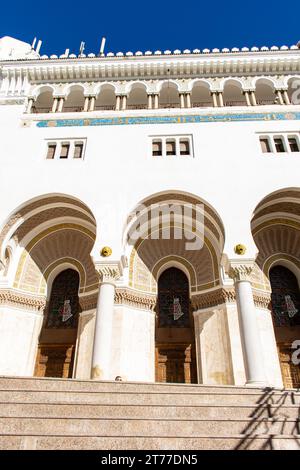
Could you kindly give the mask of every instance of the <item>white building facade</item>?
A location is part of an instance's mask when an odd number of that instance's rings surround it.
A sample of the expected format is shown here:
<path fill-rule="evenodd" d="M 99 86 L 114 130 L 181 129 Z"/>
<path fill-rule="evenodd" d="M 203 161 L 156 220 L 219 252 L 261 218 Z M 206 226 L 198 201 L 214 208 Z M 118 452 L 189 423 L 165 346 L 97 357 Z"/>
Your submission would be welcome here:
<path fill-rule="evenodd" d="M 0 39 L 0 122 L 1 144 L 0 255 L 0 375 L 67 377 L 113 381 L 117 377 L 130 381 L 300 387 L 300 368 L 295 347 L 300 347 L 300 52 L 298 46 L 223 50 L 166 51 L 89 55 L 43 56 L 25 43 L 7 37 Z"/>

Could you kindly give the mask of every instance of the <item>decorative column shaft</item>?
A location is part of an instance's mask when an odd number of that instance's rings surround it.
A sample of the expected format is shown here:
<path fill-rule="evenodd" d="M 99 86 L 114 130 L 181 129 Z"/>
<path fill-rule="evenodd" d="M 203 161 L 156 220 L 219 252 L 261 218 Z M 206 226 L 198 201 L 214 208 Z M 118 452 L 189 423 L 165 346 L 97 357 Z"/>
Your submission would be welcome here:
<path fill-rule="evenodd" d="M 95 327 L 92 364 L 92 379 L 107 380 L 112 379 L 110 372 L 111 353 L 112 341 L 112 331 L 114 306 L 115 284 L 120 275 L 118 267 L 114 265 L 99 266 L 98 269 L 101 279 L 97 306 Z"/>
<path fill-rule="evenodd" d="M 31 112 L 34 101 L 34 99 L 33 98 L 29 98 L 28 101 L 26 111 L 26 113 L 30 114 L 29 113 Z"/>
<path fill-rule="evenodd" d="M 261 386 L 266 386 L 267 384 L 263 363 L 262 347 L 257 323 L 255 307 L 253 297 L 252 288 L 250 280 L 250 276 L 253 269 L 253 264 L 246 262 L 242 264 L 231 263 L 230 276 L 234 279 L 238 311 L 240 320 L 241 336 L 246 370 L 247 382 L 248 385 Z"/>
<path fill-rule="evenodd" d="M 116 97 L 116 105 L 115 109 L 118 111 L 120 110 L 121 98 L 120 94 L 119 96 L 118 94 Z"/>
<path fill-rule="evenodd" d="M 245 91 L 244 93 L 246 100 L 247 106 L 251 106 L 250 96 L 249 95 L 249 91 Z"/>
<path fill-rule="evenodd" d="M 59 100 L 59 102 L 57 112 L 62 112 L 63 110 L 64 103 L 64 99 L 62 96 Z"/>
<path fill-rule="evenodd" d="M 93 97 L 90 97 L 90 109 L 88 110 L 93 111 L 94 111 L 95 107 L 95 104 L 96 100 L 95 96 L 91 96 Z"/>
<path fill-rule="evenodd" d="M 152 109 L 152 95 L 150 94 L 148 94 L 148 109 Z"/>
<path fill-rule="evenodd" d="M 122 110 L 126 110 L 127 106 L 127 96 L 125 95 L 123 95 L 122 100 Z"/>
<path fill-rule="evenodd" d="M 214 107 L 218 107 L 217 94 L 216 92 L 211 92 L 211 94 L 213 101 L 213 105 Z"/>
<path fill-rule="evenodd" d="M 251 95 L 252 103 L 253 106 L 256 106 L 257 104 L 255 93 L 254 91 L 251 91 Z"/>
<path fill-rule="evenodd" d="M 191 106 L 191 93 L 187 93 L 186 96 L 187 108 L 191 108 L 192 104 Z"/>
<path fill-rule="evenodd" d="M 58 98 L 54 98 L 52 108 L 51 112 L 52 111 L 54 113 L 56 112 L 58 104 Z"/>
<path fill-rule="evenodd" d="M 160 95 L 156 94 L 154 96 L 154 109 L 158 109 L 159 105 L 159 96 Z"/>
<path fill-rule="evenodd" d="M 87 112 L 89 109 L 90 99 L 87 95 L 87 97 L 85 97 L 84 106 L 84 112 Z"/>
<path fill-rule="evenodd" d="M 182 93 L 179 94 L 180 100 L 180 107 L 182 108 L 186 107 L 185 106 L 184 94 Z"/>
<path fill-rule="evenodd" d="M 222 108 L 224 106 L 223 93 L 224 92 L 220 92 L 218 94 L 219 100 L 219 104 Z"/>
<path fill-rule="evenodd" d="M 285 102 L 285 104 L 289 105 L 291 104 L 290 99 L 288 95 L 288 94 L 287 90 L 285 90 L 283 91 L 283 95 Z"/>
<path fill-rule="evenodd" d="M 284 103 L 281 90 L 276 90 L 276 94 L 278 101 L 280 105 L 283 105 Z"/>

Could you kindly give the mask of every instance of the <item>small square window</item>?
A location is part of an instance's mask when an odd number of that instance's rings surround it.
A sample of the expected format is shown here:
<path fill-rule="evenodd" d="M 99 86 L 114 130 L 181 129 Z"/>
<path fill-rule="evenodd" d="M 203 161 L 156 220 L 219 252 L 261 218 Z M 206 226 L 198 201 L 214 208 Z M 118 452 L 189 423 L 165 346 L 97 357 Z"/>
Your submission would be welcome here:
<path fill-rule="evenodd" d="M 60 158 L 68 158 L 69 151 L 70 147 L 70 144 L 66 143 L 68 144 L 63 144 L 61 145 L 61 149 Z"/>
<path fill-rule="evenodd" d="M 189 141 L 188 139 L 180 140 L 180 155 L 190 155 L 190 146 Z"/>
<path fill-rule="evenodd" d="M 56 150 L 56 144 L 48 144 L 47 150 L 47 154 L 46 158 L 49 159 L 54 159 L 55 154 Z"/>
<path fill-rule="evenodd" d="M 283 139 L 280 137 L 276 137 L 278 138 L 274 138 L 274 142 L 276 150 L 276 152 L 281 153 L 285 152 L 285 149 Z"/>
<path fill-rule="evenodd" d="M 77 142 L 76 144 L 75 142 L 74 151 L 74 158 L 82 158 L 83 154 L 83 142 Z"/>
<path fill-rule="evenodd" d="M 175 156 L 176 154 L 176 145 L 175 140 L 167 140 L 166 143 L 166 155 Z"/>
<path fill-rule="evenodd" d="M 267 138 L 260 138 L 260 143 L 262 152 L 265 153 L 271 153 L 271 149 L 269 139 Z"/>
<path fill-rule="evenodd" d="M 299 152 L 299 146 L 296 138 L 292 137 L 290 137 L 289 136 L 288 141 L 290 148 L 291 152 Z"/>
<path fill-rule="evenodd" d="M 155 156 L 162 156 L 162 142 L 160 141 L 153 141 L 152 144 L 152 155 Z"/>

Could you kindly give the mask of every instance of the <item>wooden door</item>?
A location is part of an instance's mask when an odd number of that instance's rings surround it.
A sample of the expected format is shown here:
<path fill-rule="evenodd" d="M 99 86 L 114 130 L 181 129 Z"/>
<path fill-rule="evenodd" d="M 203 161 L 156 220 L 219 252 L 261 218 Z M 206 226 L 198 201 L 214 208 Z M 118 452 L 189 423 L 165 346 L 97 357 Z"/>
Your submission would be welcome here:
<path fill-rule="evenodd" d="M 300 388 L 300 365 L 292 364 L 291 358 L 293 351 L 290 344 L 283 343 L 278 345 L 278 352 L 279 356 L 283 382 L 285 388 Z"/>
<path fill-rule="evenodd" d="M 74 350 L 75 348 L 73 344 L 45 344 L 39 346 L 38 351 L 35 370 L 35 376 L 40 377 L 49 377 L 68 378 L 72 378 L 74 359 Z"/>
<path fill-rule="evenodd" d="M 194 383 L 196 378 L 195 362 L 192 356 L 192 349 L 191 345 L 173 344 L 163 344 L 156 347 L 156 382 L 181 383 Z"/>

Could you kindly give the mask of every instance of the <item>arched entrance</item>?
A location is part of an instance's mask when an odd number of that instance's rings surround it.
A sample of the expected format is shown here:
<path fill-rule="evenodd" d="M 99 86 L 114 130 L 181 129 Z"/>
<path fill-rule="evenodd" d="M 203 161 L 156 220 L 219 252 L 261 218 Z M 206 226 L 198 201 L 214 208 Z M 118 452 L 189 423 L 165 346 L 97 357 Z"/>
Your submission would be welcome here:
<path fill-rule="evenodd" d="M 291 359 L 292 352 L 291 345 L 291 340 L 295 339 L 294 328 L 300 325 L 300 295 L 298 283 L 296 276 L 287 268 L 281 265 L 276 265 L 270 269 L 269 275 L 272 292 L 271 297 L 272 309 L 275 332 L 278 347 L 278 351 L 283 380 L 285 387 L 291 388 L 300 386 L 300 366 L 293 363 Z"/>
<path fill-rule="evenodd" d="M 70 269 L 66 269 L 56 276 L 54 280 L 48 305 L 45 312 L 43 326 L 40 335 L 35 370 L 35 375 L 39 377 L 54 377 L 71 378 L 73 371 L 75 349 L 77 333 L 79 306 L 78 290 L 79 288 L 79 276 L 76 270 Z"/>
<path fill-rule="evenodd" d="M 155 338 L 156 344 L 156 382 L 191 383 L 196 383 L 196 371 L 195 348 L 193 320 L 190 304 L 189 287 L 189 283 L 185 274 L 179 269 L 172 267 L 163 272 L 160 276 L 158 282 L 158 296 Z"/>

